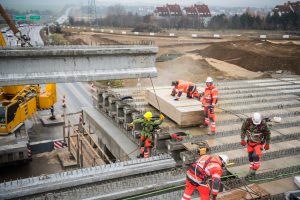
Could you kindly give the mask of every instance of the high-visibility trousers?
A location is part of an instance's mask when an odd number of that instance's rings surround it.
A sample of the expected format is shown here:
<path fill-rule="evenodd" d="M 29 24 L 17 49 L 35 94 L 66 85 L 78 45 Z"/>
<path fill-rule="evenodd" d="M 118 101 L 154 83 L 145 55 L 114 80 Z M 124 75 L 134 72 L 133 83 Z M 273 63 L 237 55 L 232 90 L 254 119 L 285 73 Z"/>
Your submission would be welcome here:
<path fill-rule="evenodd" d="M 213 107 L 205 106 L 204 109 L 205 119 L 204 124 L 208 126 L 209 124 L 210 126 L 211 132 L 216 132 L 216 117 L 214 112 L 214 108 Z"/>
<path fill-rule="evenodd" d="M 147 137 L 141 134 L 140 141 L 140 155 L 145 158 L 147 158 L 151 156 L 150 153 L 151 155 L 152 139 L 153 138 Z"/>
<path fill-rule="evenodd" d="M 186 180 L 186 187 L 183 195 L 181 200 L 190 200 L 191 197 L 195 189 L 197 189 L 200 195 L 200 200 L 209 200 L 210 189 L 209 185 L 204 185 L 196 186 L 191 184 L 189 180 Z"/>
<path fill-rule="evenodd" d="M 261 165 L 260 160 L 262 153 L 262 144 L 258 143 L 254 143 L 248 142 L 247 146 L 248 156 L 250 164 L 250 169 L 257 170 L 259 169 Z"/>

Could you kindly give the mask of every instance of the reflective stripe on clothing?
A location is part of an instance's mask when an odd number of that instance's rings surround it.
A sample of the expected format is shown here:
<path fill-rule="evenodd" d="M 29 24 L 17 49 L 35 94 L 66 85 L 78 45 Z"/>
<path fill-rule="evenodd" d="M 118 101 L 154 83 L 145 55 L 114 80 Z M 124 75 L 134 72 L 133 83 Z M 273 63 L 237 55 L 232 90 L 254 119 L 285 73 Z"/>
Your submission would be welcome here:
<path fill-rule="evenodd" d="M 205 186 L 208 184 L 203 184 L 202 180 L 200 180 L 202 181 L 198 180 L 189 174 L 187 172 L 187 177 L 191 179 L 191 180 L 199 185 Z"/>
<path fill-rule="evenodd" d="M 212 177 L 219 178 L 221 178 L 221 176 L 217 174 L 213 174 Z"/>

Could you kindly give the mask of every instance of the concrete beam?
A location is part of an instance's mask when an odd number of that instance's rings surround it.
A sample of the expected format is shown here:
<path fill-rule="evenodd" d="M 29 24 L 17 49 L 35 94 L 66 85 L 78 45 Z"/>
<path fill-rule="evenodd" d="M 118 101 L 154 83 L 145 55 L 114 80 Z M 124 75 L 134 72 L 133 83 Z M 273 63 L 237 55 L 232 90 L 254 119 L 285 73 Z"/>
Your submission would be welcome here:
<path fill-rule="evenodd" d="M 47 193 L 52 192 L 58 190 L 63 190 L 69 188 L 80 187 L 84 188 L 84 185 L 89 184 L 89 185 L 104 182 L 108 180 L 119 180 L 123 177 L 127 177 L 134 176 L 138 174 L 154 172 L 162 170 L 163 171 L 168 169 L 168 171 L 175 167 L 176 163 L 169 155 L 165 154 L 165 155 L 156 156 L 149 158 L 138 159 L 129 161 L 115 163 L 107 165 L 103 165 L 94 167 L 87 168 L 83 168 L 75 170 L 46 175 L 8 182 L 0 183 L 0 199 L 20 198 L 24 199 L 24 197 L 41 193 Z M 116 189 L 120 190 L 120 184 Z M 107 191 L 100 191 L 102 192 L 108 192 Z"/>
<path fill-rule="evenodd" d="M 86 46 L 65 46 L 33 48 L 22 48 L 0 49 L 0 86 L 24 84 L 33 84 L 67 82 L 74 82 L 100 80 L 125 79 L 132 78 L 153 77 L 157 76 L 157 71 L 155 67 L 156 54 L 158 51 L 158 47 L 151 46 L 131 45 L 117 46 L 98 46 L 94 47 Z"/>

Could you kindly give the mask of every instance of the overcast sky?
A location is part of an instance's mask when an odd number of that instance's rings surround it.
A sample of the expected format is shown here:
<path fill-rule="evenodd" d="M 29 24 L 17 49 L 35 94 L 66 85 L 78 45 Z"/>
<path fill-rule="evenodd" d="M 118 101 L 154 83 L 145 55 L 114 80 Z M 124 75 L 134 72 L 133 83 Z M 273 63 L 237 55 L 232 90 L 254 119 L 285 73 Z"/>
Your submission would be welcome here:
<path fill-rule="evenodd" d="M 125 5 L 129 3 L 131 4 L 131 5 L 136 3 L 141 4 L 141 3 L 148 4 L 155 4 L 160 5 L 168 3 L 176 3 L 182 5 L 187 5 L 197 3 L 204 3 L 210 6 L 220 6 L 237 7 L 241 7 L 239 6 L 246 7 L 263 7 L 267 6 L 269 7 L 273 7 L 278 4 L 282 4 L 288 1 L 286 0 L 200 0 L 202 1 L 194 0 L 186 0 L 182 1 L 176 0 L 149 0 L 145 1 L 141 0 L 113 0 L 109 1 L 105 0 L 96 0 L 98 5 L 98 3 L 101 3 L 107 2 L 114 3 L 119 3 Z"/>
<path fill-rule="evenodd" d="M 204 3 L 210 6 L 215 6 L 238 7 L 264 7 L 273 8 L 275 5 L 282 4 L 288 1 L 288 0 L 180 0 L 123 0 L 96 0 L 96 6 L 108 6 L 117 4 L 128 5 L 132 6 L 135 5 L 144 5 L 153 6 L 163 5 L 167 3 L 172 4 L 176 3 L 182 6 L 186 6 L 191 5 L 195 3 Z M 87 0 L 0 0 L 0 2 L 5 6 L 11 7 L 15 7 L 27 9 L 36 9 L 36 7 L 40 5 L 47 6 L 47 5 L 52 6 L 60 6 L 62 7 L 67 4 L 82 5 L 87 5 L 89 1 Z M 294 2 L 298 0 L 296 0 L 290 0 L 290 1 Z"/>

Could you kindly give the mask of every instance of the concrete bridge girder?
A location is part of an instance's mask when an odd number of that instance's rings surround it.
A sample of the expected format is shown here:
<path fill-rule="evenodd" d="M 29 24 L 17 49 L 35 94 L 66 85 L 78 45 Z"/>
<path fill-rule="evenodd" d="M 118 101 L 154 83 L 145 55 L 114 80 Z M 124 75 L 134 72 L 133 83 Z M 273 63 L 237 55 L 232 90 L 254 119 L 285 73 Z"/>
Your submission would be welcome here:
<path fill-rule="evenodd" d="M 119 46 L 99 46 L 95 47 L 83 46 L 61 46 L 53 47 L 31 48 L 20 48 L 4 49 L 0 50 L 0 86 L 24 84 L 35 84 L 59 82 L 75 82 L 99 80 L 105 80 L 154 77 L 158 75 L 155 66 L 155 60 L 158 47 L 150 46 L 137 46 L 133 45 Z"/>

